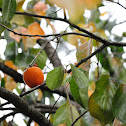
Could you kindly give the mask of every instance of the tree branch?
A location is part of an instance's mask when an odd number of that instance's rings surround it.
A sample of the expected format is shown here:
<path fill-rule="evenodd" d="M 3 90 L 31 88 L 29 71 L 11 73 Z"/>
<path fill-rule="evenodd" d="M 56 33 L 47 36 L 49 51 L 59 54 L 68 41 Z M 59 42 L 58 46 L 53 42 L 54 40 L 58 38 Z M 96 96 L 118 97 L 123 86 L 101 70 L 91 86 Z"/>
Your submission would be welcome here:
<path fill-rule="evenodd" d="M 22 75 L 16 71 L 11 68 L 7 66 L 2 63 L 0 63 L 0 70 L 4 73 L 8 74 L 9 75 L 17 82 L 23 83 L 24 82 L 23 79 Z"/>
<path fill-rule="evenodd" d="M 4 120 L 8 117 L 10 116 L 14 116 L 16 114 L 20 112 L 18 111 L 12 111 L 14 112 L 10 112 L 10 113 L 5 115 L 0 118 L 0 122 Z"/>
<path fill-rule="evenodd" d="M 13 104 L 20 112 L 29 117 L 39 124 L 41 126 L 52 126 L 52 124 L 38 111 L 32 107 L 31 106 L 27 106 L 29 105 L 23 100 L 19 97 L 13 93 L 9 91 L 4 88 L 0 87 L 0 97 L 1 97 L 6 100 Z"/>
<path fill-rule="evenodd" d="M 76 119 L 71 125 L 71 126 L 75 126 L 73 125 L 84 115 L 88 112 L 87 110 L 83 113 L 77 118 Z"/>
<path fill-rule="evenodd" d="M 62 65 L 61 60 L 59 58 L 54 48 L 51 46 L 51 44 L 49 43 L 45 47 L 44 49 L 49 59 L 49 58 L 54 67 L 57 67 Z M 39 39 L 37 41 L 38 44 L 41 45 L 47 42 L 48 40 L 45 39 Z M 55 52 L 55 53 L 54 53 Z M 54 54 L 54 55 L 53 55 Z M 53 56 L 52 55 L 53 55 Z"/>
<path fill-rule="evenodd" d="M 87 57 L 83 59 L 74 66 L 78 67 L 79 66 L 86 61 L 98 53 L 106 47 L 109 45 L 103 45 L 100 47 L 88 56 Z M 71 71 L 71 69 L 66 72 L 68 73 L 72 72 Z"/>

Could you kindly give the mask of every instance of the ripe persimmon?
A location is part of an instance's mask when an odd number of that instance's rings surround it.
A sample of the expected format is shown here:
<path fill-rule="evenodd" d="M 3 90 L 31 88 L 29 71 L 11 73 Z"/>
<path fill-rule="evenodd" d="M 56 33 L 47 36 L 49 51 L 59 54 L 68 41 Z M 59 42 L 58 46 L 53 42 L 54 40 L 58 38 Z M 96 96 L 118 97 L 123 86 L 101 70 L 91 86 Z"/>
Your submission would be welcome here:
<path fill-rule="evenodd" d="M 44 75 L 42 71 L 39 67 L 30 67 L 24 72 L 23 76 L 24 82 L 31 88 L 32 88 L 43 83 L 44 79 Z"/>

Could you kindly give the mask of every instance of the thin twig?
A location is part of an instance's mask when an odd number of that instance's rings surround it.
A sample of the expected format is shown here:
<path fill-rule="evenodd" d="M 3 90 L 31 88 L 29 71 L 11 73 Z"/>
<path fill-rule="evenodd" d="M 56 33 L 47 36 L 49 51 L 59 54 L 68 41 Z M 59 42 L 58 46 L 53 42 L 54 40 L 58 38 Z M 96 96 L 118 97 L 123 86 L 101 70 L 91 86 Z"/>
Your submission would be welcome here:
<path fill-rule="evenodd" d="M 12 109 L 12 107 L 6 108 L 4 108 L 0 107 L 0 110 L 13 110 L 17 109 L 13 107 Z"/>
<path fill-rule="evenodd" d="M 7 30 L 15 34 L 16 35 L 22 36 L 33 37 L 47 37 L 56 36 L 54 37 L 59 36 L 73 35 L 77 35 L 85 37 L 91 37 L 91 36 L 81 33 L 74 32 L 64 33 L 51 34 L 45 35 L 36 35 L 24 34 L 16 32 L 15 31 L 0 23 L 0 25 L 6 29 Z M 3 38 L 2 36 L 1 40 Z"/>
<path fill-rule="evenodd" d="M 71 125 L 71 126 L 75 126 L 73 125 L 84 115 L 89 111 L 87 110 L 83 113 L 77 118 L 76 119 Z"/>
<path fill-rule="evenodd" d="M 42 84 L 37 86 L 28 91 L 21 94 L 20 97 L 22 97 L 34 91 L 35 90 L 40 88 L 41 87 L 45 86 L 47 84 L 45 83 Z"/>
<path fill-rule="evenodd" d="M 15 112 L 10 112 L 10 113 L 5 115 L 0 118 L 0 122 L 6 119 L 7 117 L 12 116 L 20 112 L 18 111 L 13 111 Z"/>
<path fill-rule="evenodd" d="M 118 2 L 114 2 L 113 0 L 113 3 L 115 3 L 119 5 L 123 8 L 126 9 L 126 7 L 125 7 L 121 4 Z"/>
<path fill-rule="evenodd" d="M 87 57 L 83 59 L 74 66 L 78 67 L 79 66 L 86 61 L 92 57 L 96 54 L 98 53 L 106 47 L 109 45 L 103 45 L 100 47 L 88 56 Z M 66 72 L 68 73 L 72 72 L 71 71 L 71 69 Z"/>
<path fill-rule="evenodd" d="M 80 31 L 84 32 L 85 33 L 91 37 L 92 38 L 98 41 L 99 42 L 104 43 L 102 44 L 107 44 L 120 47 L 121 46 L 126 46 L 126 43 L 122 43 L 121 41 L 121 43 L 117 42 L 112 42 L 102 38 L 88 31 L 87 30 L 80 27 L 75 24 L 72 23 L 66 19 L 56 17 L 58 18 L 55 17 L 45 16 L 43 16 L 34 14 L 23 12 L 15 12 L 15 14 L 22 15 L 30 16 L 39 18 L 50 19 L 55 20 L 62 21 L 69 24 L 71 26 L 79 30 Z M 2 11 L 1 7 L 0 10 L 1 11 Z"/>
<path fill-rule="evenodd" d="M 55 102 L 51 108 L 49 113 L 47 117 L 47 119 L 48 119 L 51 112 L 54 107 L 61 97 L 60 95 L 57 100 Z"/>
<path fill-rule="evenodd" d="M 29 65 L 29 66 L 33 66 L 32 65 L 36 59 L 42 52 L 45 47 L 50 41 L 47 41 L 44 46 L 43 45 L 41 49 L 31 62 Z M 52 41 L 52 40 L 51 39 L 51 41 Z"/>

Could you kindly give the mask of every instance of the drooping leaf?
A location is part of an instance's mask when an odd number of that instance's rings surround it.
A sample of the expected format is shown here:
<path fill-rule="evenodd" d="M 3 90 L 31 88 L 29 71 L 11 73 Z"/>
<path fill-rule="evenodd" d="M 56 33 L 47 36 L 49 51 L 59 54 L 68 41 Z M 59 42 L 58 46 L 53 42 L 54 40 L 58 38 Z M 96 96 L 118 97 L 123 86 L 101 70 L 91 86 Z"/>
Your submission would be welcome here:
<path fill-rule="evenodd" d="M 94 96 L 93 93 L 89 99 L 89 111 L 91 116 L 97 119 L 101 122 L 102 125 L 104 125 L 110 122 L 110 120 L 111 122 L 114 117 L 112 112 L 110 111 L 103 110 L 96 102 L 94 99 Z"/>
<path fill-rule="evenodd" d="M 108 74 L 103 74 L 96 83 L 96 88 L 94 92 L 91 96 L 89 100 L 89 110 L 91 115 L 96 118 L 103 124 L 104 124 L 104 125 L 108 123 L 114 118 L 112 110 L 112 102 L 117 89 L 120 83 L 120 82 L 112 80 L 111 81 Z"/>
<path fill-rule="evenodd" d="M 72 77 L 74 78 L 73 82 L 74 83 L 72 84 L 76 86 L 75 91 L 78 92 L 79 92 L 79 94 L 82 101 L 83 106 L 87 109 L 88 107 L 88 86 L 89 82 L 85 74 L 83 73 L 85 72 L 83 72 L 77 68 L 73 65 L 71 63 Z M 72 93 L 74 90 L 74 88 L 72 88 Z M 74 98 L 76 99 L 78 97 L 80 97 L 78 96 L 76 97 Z M 78 89 L 77 87 L 78 85 Z M 81 101 L 80 102 L 81 104 Z"/>
<path fill-rule="evenodd" d="M 64 70 L 63 66 L 59 66 L 61 67 L 58 67 L 51 71 L 47 74 L 46 83 L 46 84 L 50 90 L 54 90 L 60 87 L 62 83 L 64 76 Z"/>
<path fill-rule="evenodd" d="M 126 124 L 126 110 L 125 112 L 126 106 L 126 84 L 120 84 L 118 89 L 117 90 L 113 100 L 112 107 L 114 116 L 123 123 Z"/>
<path fill-rule="evenodd" d="M 77 60 L 78 62 L 90 55 L 92 50 L 92 43 L 91 38 L 89 41 L 84 43 L 79 47 L 78 46 L 76 54 Z M 90 60 L 90 59 L 84 63 L 80 65 L 81 68 L 87 71 L 89 70 L 91 61 Z"/>
<path fill-rule="evenodd" d="M 56 112 L 54 116 L 54 120 L 53 123 L 55 126 L 59 126 L 60 124 L 64 124 L 65 122 L 65 126 L 70 126 L 72 123 L 72 118 L 71 120 L 72 117 L 70 117 L 73 116 L 73 121 L 74 120 L 79 116 L 79 114 L 75 107 L 71 104 L 68 102 L 68 99 L 67 102 L 59 108 Z M 80 120 L 78 120 L 75 124 L 74 126 L 80 126 Z M 71 109 L 70 111 L 70 107 L 71 105 Z M 72 115 L 71 115 L 71 111 L 72 111 Z"/>
<path fill-rule="evenodd" d="M 75 101 L 77 101 L 80 105 L 84 107 L 83 104 L 79 91 L 79 88 L 73 77 L 72 78 L 70 82 L 70 89 L 73 97 Z"/>
<path fill-rule="evenodd" d="M 93 94 L 94 99 L 97 104 L 104 110 L 108 111 L 112 111 L 112 101 L 114 96 L 117 89 L 116 85 L 111 81 L 108 74 L 103 74 L 96 83 L 96 88 Z"/>
<path fill-rule="evenodd" d="M 47 56 L 45 52 L 43 51 L 37 58 L 35 62 L 36 62 L 38 67 L 42 69 L 43 69 L 46 64 Z M 35 55 L 34 56 L 38 54 L 41 49 L 36 49 L 32 48 L 31 50 L 31 54 Z"/>
<path fill-rule="evenodd" d="M 16 10 L 16 0 L 3 0 L 2 7 L 2 12 L 3 22 L 8 24 L 14 15 Z"/>

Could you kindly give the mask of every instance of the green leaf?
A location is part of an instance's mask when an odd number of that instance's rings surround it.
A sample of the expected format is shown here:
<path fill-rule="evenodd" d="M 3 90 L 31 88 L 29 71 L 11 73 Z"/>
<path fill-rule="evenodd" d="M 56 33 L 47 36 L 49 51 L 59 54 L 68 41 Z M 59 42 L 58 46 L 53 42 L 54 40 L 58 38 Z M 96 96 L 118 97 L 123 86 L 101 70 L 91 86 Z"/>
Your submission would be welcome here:
<path fill-rule="evenodd" d="M 2 4 L 3 0 L 0 0 L 0 8 L 2 8 Z"/>
<path fill-rule="evenodd" d="M 24 68 L 28 67 L 28 66 L 34 57 L 31 55 L 26 54 L 28 53 L 19 53 L 16 57 L 15 62 L 16 66 L 21 67 L 19 68 Z M 25 61 L 25 62 L 24 63 L 24 61 Z"/>
<path fill-rule="evenodd" d="M 111 122 L 114 117 L 112 112 L 110 111 L 103 110 L 96 102 L 94 99 L 94 94 L 90 96 L 92 97 L 89 98 L 89 111 L 91 116 L 97 119 L 101 122 L 102 125 L 104 125 L 110 122 Z"/>
<path fill-rule="evenodd" d="M 42 69 L 44 68 L 46 64 L 47 56 L 45 52 L 43 51 L 37 58 L 35 62 L 36 62 L 38 67 Z M 36 49 L 32 48 L 31 50 L 31 54 L 35 55 L 34 56 L 38 54 L 38 51 L 39 53 L 41 49 Z"/>
<path fill-rule="evenodd" d="M 80 105 L 84 107 L 83 104 L 82 100 L 81 99 L 80 93 L 79 92 L 79 88 L 73 77 L 72 78 L 70 82 L 70 87 L 71 93 L 75 101 L 77 101 Z"/>
<path fill-rule="evenodd" d="M 13 60 L 14 61 L 17 54 L 17 43 L 15 42 L 11 42 L 7 43 L 7 44 L 5 52 L 5 55 L 7 60 Z"/>
<path fill-rule="evenodd" d="M 8 24 L 14 15 L 16 10 L 16 0 L 3 0 L 2 7 L 2 12 L 3 22 Z"/>
<path fill-rule="evenodd" d="M 50 90 L 54 90 L 60 87 L 62 83 L 64 76 L 64 70 L 63 66 L 59 66 L 61 67 L 58 67 L 51 71 L 47 74 L 46 83 L 46 84 Z"/>
<path fill-rule="evenodd" d="M 113 100 L 112 107 L 114 116 L 119 120 L 125 124 L 126 124 L 126 84 L 120 84 L 118 89 L 117 90 Z"/>
<path fill-rule="evenodd" d="M 80 70 L 73 65 L 71 63 L 72 75 L 73 79 L 74 77 L 74 81 L 72 81 L 74 86 L 76 85 L 75 91 L 78 92 L 79 92 L 80 97 L 82 101 L 83 106 L 87 109 L 88 107 L 88 86 L 89 82 L 86 76 L 82 70 Z M 72 88 L 72 92 L 74 92 L 74 88 Z M 75 96 L 74 98 L 76 99 Z M 78 89 L 77 87 L 78 85 Z M 79 97 L 78 95 L 77 97 Z"/>
<path fill-rule="evenodd" d="M 70 105 L 67 99 L 67 102 L 59 108 L 56 112 L 54 116 L 54 121 L 53 122 L 54 126 L 59 126 L 57 125 L 65 123 L 65 126 L 70 126 L 72 124 L 72 120 L 71 116 L 72 116 L 73 116 L 73 120 L 75 120 L 79 115 L 79 114 L 75 107 L 71 104 Z M 75 124 L 74 126 L 80 126 L 80 120 L 78 120 Z M 70 111 L 70 107 L 71 105 L 71 109 Z M 71 111 L 72 111 L 72 115 L 71 115 Z"/>
<path fill-rule="evenodd" d="M 89 109 L 91 116 L 95 117 L 96 118 L 104 125 L 108 123 L 114 118 L 112 110 L 112 102 L 115 94 L 120 83 L 119 81 L 115 80 L 110 80 L 109 75 L 107 74 L 103 74 L 96 83 L 96 88 L 94 92 L 91 96 L 89 100 Z"/>
<path fill-rule="evenodd" d="M 114 73 L 113 68 L 112 70 L 111 64 L 107 50 L 108 49 L 105 49 L 101 51 L 99 55 L 99 58 L 101 65 L 102 63 L 102 67 L 108 71 L 109 71 L 110 75 L 113 75 Z"/>
<path fill-rule="evenodd" d="M 109 79 L 109 75 L 107 74 L 103 74 L 96 83 L 96 88 L 93 94 L 95 102 L 104 110 L 109 111 L 113 111 L 111 110 L 112 108 L 112 100 L 114 96 L 117 89 L 116 85 Z"/>

